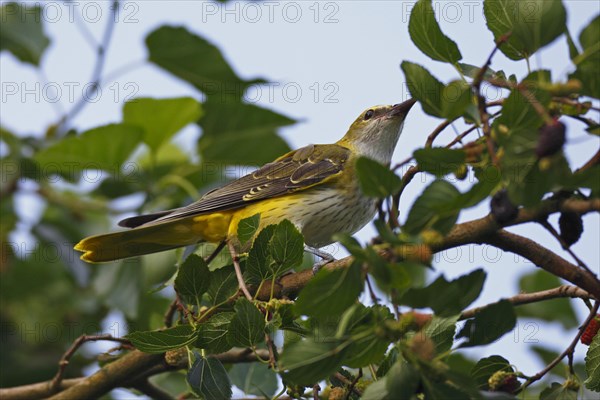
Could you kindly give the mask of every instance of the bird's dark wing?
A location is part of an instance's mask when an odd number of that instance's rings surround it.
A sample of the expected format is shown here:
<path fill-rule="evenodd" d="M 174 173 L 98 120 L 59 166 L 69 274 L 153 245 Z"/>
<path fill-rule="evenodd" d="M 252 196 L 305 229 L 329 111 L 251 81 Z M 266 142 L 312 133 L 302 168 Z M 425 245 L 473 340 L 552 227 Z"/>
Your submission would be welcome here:
<path fill-rule="evenodd" d="M 323 184 L 339 174 L 343 169 L 351 153 L 349 149 L 335 144 L 329 145 L 310 145 L 288 153 L 254 172 L 210 192 L 197 201 L 185 207 L 166 212 L 139 216 L 126 219 L 118 224 L 125 227 L 135 227 L 146 224 L 154 224 L 211 212 L 235 209 L 256 201 L 267 199 L 303 190 L 316 185 Z"/>

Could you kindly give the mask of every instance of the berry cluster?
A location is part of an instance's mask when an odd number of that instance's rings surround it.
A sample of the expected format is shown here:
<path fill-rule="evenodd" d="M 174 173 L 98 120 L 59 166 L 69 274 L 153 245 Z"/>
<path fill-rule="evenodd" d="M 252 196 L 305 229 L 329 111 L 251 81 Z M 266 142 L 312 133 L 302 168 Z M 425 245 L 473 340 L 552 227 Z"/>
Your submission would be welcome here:
<path fill-rule="evenodd" d="M 597 314 L 590 322 L 587 326 L 581 338 L 581 343 L 589 346 L 593 339 L 600 329 L 600 314 Z"/>

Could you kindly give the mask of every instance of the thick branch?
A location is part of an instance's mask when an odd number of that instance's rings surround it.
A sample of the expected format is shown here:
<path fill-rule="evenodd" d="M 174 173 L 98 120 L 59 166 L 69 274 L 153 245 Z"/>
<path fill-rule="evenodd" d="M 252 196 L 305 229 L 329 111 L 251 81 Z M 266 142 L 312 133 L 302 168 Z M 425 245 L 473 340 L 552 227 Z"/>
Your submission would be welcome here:
<path fill-rule="evenodd" d="M 523 256 L 539 267 L 578 286 L 592 294 L 596 299 L 600 299 L 600 283 L 596 276 L 586 270 L 578 267 L 530 239 L 502 230 L 491 235 L 485 236 L 476 240 L 481 243 L 486 243 L 507 251 Z"/>
<path fill-rule="evenodd" d="M 119 359 L 107 365 L 97 372 L 89 377 L 63 380 L 60 384 L 59 392 L 52 398 L 61 399 L 97 398 L 115 388 L 120 387 L 126 388 L 131 387 L 138 388 L 148 377 L 164 372 L 187 368 L 187 356 L 182 356 L 167 364 L 164 358 L 164 354 L 148 354 L 135 350 L 126 354 Z M 51 381 L 10 388 L 0 389 L 0 399 L 5 400 L 25 400 L 47 398 L 54 393 L 51 386 Z M 268 358 L 268 350 L 260 349 L 254 352 L 248 349 L 235 348 L 227 352 L 213 356 L 224 363 L 235 363 L 256 362 L 260 356 L 261 359 Z M 145 390 L 150 387 L 144 386 Z"/>
<path fill-rule="evenodd" d="M 568 262 L 549 250 L 526 238 L 503 231 L 495 232 L 503 228 L 489 216 L 455 226 L 440 245 L 431 249 L 436 252 L 471 243 L 488 243 L 502 249 L 520 254 L 542 268 L 571 282 L 584 290 L 566 289 L 560 295 L 569 296 L 576 293 L 583 296 L 583 290 L 600 300 L 600 287 L 595 276 Z M 164 354 L 146 354 L 136 350 L 107 365 L 90 377 L 74 380 L 66 380 L 61 383 L 61 389 L 71 384 L 67 389 L 59 393 L 55 398 L 96 398 L 117 387 L 125 387 L 144 378 L 170 370 L 184 368 L 188 365 L 184 360 L 176 365 L 165 363 Z M 521 209 L 517 218 L 506 226 L 535 221 L 552 213 L 563 211 L 570 211 L 582 214 L 593 211 L 600 211 L 600 199 L 586 200 L 568 199 L 564 201 L 552 200 L 545 201 L 537 210 Z M 273 295 L 279 298 L 285 297 L 294 298 L 313 277 L 313 271 L 309 269 L 304 271 L 284 276 L 274 284 Z M 50 382 L 16 388 L 0 389 L 0 398 L 5 399 L 40 398 L 41 384 L 46 386 L 46 395 L 50 394 Z M 243 349 L 236 349 L 217 356 L 224 363 L 257 361 L 256 354 Z M 351 256 L 327 264 L 324 269 L 336 269 L 345 268 L 353 261 Z M 259 299 L 269 299 L 271 294 L 271 282 L 265 282 L 258 296 Z M 267 350 L 258 350 L 265 352 L 260 357 L 266 360 L 269 356 Z M 548 296 L 548 294 L 534 294 L 538 296 Z M 390 255 L 382 251 L 384 257 Z M 517 301 L 522 301 L 526 297 L 522 297 Z"/>
<path fill-rule="evenodd" d="M 564 201 L 554 200 L 544 201 L 537 209 L 520 209 L 517 218 L 507 224 L 499 225 L 490 214 L 479 219 L 456 225 L 446 237 L 443 243 L 433 248 L 434 252 L 439 252 L 451 248 L 475 242 L 477 238 L 488 235 L 504 227 L 517 225 L 542 219 L 551 214 L 558 212 L 567 211 L 574 212 L 581 215 L 593 211 L 600 212 L 600 199 L 581 200 L 575 199 L 568 199 Z"/>
<path fill-rule="evenodd" d="M 106 365 L 100 370 L 94 374 L 88 377 L 80 383 L 65 390 L 50 398 L 54 399 L 69 400 L 98 398 L 115 388 L 122 387 L 125 382 L 135 381 L 137 377 L 150 367 L 164 363 L 164 354 L 147 354 L 136 350 L 125 355 L 116 361 Z"/>
<path fill-rule="evenodd" d="M 482 218 L 456 225 L 445 238 L 441 244 L 432 247 L 433 251 L 437 253 L 451 248 L 472 243 L 483 243 L 481 239 L 502 228 L 490 215 Z M 537 210 L 520 209 L 517 219 L 503 226 L 515 225 L 535 221 L 559 211 L 571 211 L 580 214 L 595 211 L 600 211 L 600 199 L 585 200 L 569 199 L 561 202 L 557 200 L 546 200 Z M 303 287 L 313 278 L 312 270 L 306 270 L 298 273 L 283 276 L 275 285 L 273 289 L 274 296 L 279 298 L 284 297 L 295 298 Z M 584 276 L 585 282 L 581 285 L 578 279 L 571 282 L 594 294 L 595 298 L 600 298 L 600 291 L 590 279 L 589 274 Z M 353 257 L 347 257 L 328 264 L 323 268 L 328 269 L 346 268 L 351 262 Z M 271 289 L 270 281 L 264 283 L 257 299 L 266 300 L 270 299 Z M 548 250 L 538 245 L 547 252 L 554 255 L 553 261 L 560 260 L 562 267 L 566 264 L 575 269 L 577 273 L 581 270 Z M 537 265 L 545 269 L 543 266 Z"/>
<path fill-rule="evenodd" d="M 26 400 L 46 398 L 52 394 L 51 387 L 51 382 L 48 381 L 32 384 L 9 388 L 4 388 L 0 389 L 0 398 L 4 400 Z M 83 382 L 87 378 L 81 377 L 83 378 L 65 379 L 60 382 L 59 391 L 62 391 L 70 387 L 74 386 Z"/>

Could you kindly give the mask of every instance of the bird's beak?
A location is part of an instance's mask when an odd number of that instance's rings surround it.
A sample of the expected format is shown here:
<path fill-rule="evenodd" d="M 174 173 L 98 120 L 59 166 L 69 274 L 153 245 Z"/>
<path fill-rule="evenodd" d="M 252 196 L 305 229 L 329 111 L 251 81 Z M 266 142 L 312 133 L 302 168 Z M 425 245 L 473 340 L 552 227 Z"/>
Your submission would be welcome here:
<path fill-rule="evenodd" d="M 391 110 L 385 115 L 389 118 L 391 118 L 399 116 L 403 116 L 407 115 L 412 106 L 416 103 L 416 99 L 410 99 L 406 101 L 405 102 L 393 105 Z"/>

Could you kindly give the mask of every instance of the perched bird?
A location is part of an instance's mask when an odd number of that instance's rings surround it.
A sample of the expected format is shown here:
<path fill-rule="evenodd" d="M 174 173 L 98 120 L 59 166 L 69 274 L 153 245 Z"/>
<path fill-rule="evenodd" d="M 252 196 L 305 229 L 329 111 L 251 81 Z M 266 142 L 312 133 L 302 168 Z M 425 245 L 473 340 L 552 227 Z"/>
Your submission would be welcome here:
<path fill-rule="evenodd" d="M 355 160 L 362 156 L 384 163 L 389 163 L 402 129 L 405 117 L 416 101 L 412 99 L 393 106 L 378 106 L 367 109 L 353 122 L 345 136 L 335 143 L 310 145 L 288 153 L 252 173 L 205 194 L 198 201 L 181 208 L 128 218 L 119 222 L 120 226 L 133 229 L 85 238 L 76 245 L 75 249 L 84 253 L 80 258 L 89 262 L 104 262 L 163 251 L 202 242 L 224 242 L 237 243 L 237 229 L 239 221 L 260 213 L 260 228 L 287 219 L 297 226 L 304 236 L 306 246 L 319 255 L 317 248 L 333 243 L 332 236 L 337 232 L 355 233 L 372 219 L 376 211 L 376 199 L 366 197 L 361 191 L 355 168 Z"/>

